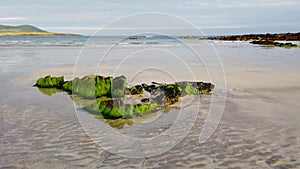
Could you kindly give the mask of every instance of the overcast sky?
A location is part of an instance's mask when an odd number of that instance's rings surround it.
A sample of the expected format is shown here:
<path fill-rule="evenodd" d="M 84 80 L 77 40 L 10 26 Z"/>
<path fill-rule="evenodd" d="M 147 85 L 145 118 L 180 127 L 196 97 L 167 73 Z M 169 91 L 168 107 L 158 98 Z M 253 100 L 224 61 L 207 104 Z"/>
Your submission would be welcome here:
<path fill-rule="evenodd" d="M 94 33 L 98 29 L 108 23 L 121 17 L 137 13 L 146 12 L 160 12 L 178 16 L 185 19 L 201 29 L 204 33 L 209 35 L 224 34 L 258 33 L 275 32 L 300 32 L 300 0 L 68 0 L 51 0 L 47 1 L 39 0 L 0 0 L 0 24 L 15 25 L 26 24 L 30 24 L 52 32 L 65 32 L 82 34 L 86 35 Z M 181 34 L 185 34 L 183 29 Z"/>

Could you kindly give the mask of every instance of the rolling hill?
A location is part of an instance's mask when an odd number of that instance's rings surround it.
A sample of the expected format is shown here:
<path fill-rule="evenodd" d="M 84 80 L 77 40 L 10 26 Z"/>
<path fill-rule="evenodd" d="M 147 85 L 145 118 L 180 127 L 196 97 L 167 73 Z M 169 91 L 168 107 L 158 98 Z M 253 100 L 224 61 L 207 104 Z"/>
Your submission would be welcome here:
<path fill-rule="evenodd" d="M 62 33 L 58 33 L 48 32 L 44 30 L 38 28 L 31 25 L 22 25 L 16 26 L 4 25 L 0 25 L 0 36 L 37 36 L 79 36 L 75 34 Z"/>

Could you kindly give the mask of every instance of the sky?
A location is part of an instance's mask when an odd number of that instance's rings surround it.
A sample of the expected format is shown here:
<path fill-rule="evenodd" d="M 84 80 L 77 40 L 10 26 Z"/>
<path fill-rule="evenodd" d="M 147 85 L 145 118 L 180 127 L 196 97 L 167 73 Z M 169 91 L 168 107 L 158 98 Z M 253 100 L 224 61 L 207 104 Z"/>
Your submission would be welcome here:
<path fill-rule="evenodd" d="M 45 0 L 0 0 L 0 24 L 9 25 L 15 25 L 30 24 L 51 32 L 73 33 L 85 35 L 90 35 L 104 26 L 123 17 L 133 15 L 138 13 L 151 12 L 167 14 L 178 17 L 190 23 L 207 35 L 245 34 L 250 33 L 300 32 L 300 0 L 68 0 L 53 0 L 49 1 Z M 143 24 L 149 19 L 153 21 L 159 20 L 160 16 L 154 15 L 152 19 L 150 15 L 145 18 L 134 18 L 128 24 Z M 186 35 L 186 31 L 182 27 L 178 34 Z M 113 32 L 118 35 L 118 29 Z"/>

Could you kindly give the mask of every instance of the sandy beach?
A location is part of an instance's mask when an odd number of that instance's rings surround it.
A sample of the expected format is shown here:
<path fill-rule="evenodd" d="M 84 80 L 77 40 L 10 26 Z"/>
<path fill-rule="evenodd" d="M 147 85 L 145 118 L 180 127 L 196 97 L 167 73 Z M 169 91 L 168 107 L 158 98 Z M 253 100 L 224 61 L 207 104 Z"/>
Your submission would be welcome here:
<path fill-rule="evenodd" d="M 1 105 L 0 109 L 1 123 L 0 131 L 1 139 L 1 168 L 148 168 L 250 168 L 300 168 L 300 127 L 299 123 L 300 117 L 299 111 L 300 107 L 298 103 L 300 99 L 300 69 L 296 67 L 300 62 L 294 57 L 299 56 L 299 49 L 267 49 L 259 48 L 254 53 L 255 57 L 249 57 L 247 51 L 253 49 L 246 44 L 243 48 L 236 44 L 230 44 L 229 47 L 223 44 L 216 44 L 216 48 L 223 62 L 227 85 L 226 103 L 222 118 L 215 132 L 205 143 L 199 143 L 199 135 L 209 112 L 210 96 L 203 96 L 199 104 L 200 111 L 192 128 L 185 138 L 170 150 L 156 156 L 144 158 L 128 158 L 113 154 L 103 149 L 88 136 L 78 120 L 72 100 L 66 93 L 56 93 L 50 97 L 41 93 L 38 89 L 32 86 L 38 78 L 50 74 L 54 76 L 65 76 L 66 80 L 73 79 L 74 65 L 70 64 L 55 66 L 45 66 L 17 74 L 2 73 L 1 77 L 5 80 L 1 87 Z M 161 125 L 151 126 L 145 130 L 137 127 L 127 126 L 118 131 L 129 135 L 136 131 L 135 136 L 148 137 L 158 134 L 168 126 L 174 115 L 170 112 L 159 117 L 165 121 L 156 123 Z M 194 73 L 204 81 L 209 81 L 202 68 L 191 66 Z M 108 64 L 101 67 L 102 75 L 110 75 L 117 65 Z M 279 58 L 277 51 L 291 55 L 290 63 L 284 63 L 285 58 Z M 146 75 L 134 80 L 131 83 L 143 81 L 148 82 L 152 74 Z M 175 66 L 170 68 L 180 77 L 185 75 Z M 162 82 L 169 81 L 163 76 L 159 76 L 154 80 Z M 274 59 L 266 58 L 265 54 L 274 55 Z M 169 144 L 163 141 L 157 144 Z M 105 134 L 98 137 L 105 139 Z M 123 74 L 130 74 L 130 66 L 128 72 Z"/>

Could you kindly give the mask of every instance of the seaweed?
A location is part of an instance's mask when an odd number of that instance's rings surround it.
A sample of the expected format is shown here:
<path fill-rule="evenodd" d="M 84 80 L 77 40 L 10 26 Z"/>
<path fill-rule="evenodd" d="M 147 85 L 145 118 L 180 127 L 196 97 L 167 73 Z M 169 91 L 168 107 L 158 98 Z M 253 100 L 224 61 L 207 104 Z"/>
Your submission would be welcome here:
<path fill-rule="evenodd" d="M 92 114 L 105 119 L 130 119 L 134 117 L 141 116 L 150 113 L 160 111 L 166 111 L 170 109 L 170 105 L 172 105 L 179 101 L 181 97 L 188 95 L 193 95 L 210 94 L 214 87 L 214 85 L 210 83 L 198 82 L 191 82 L 185 81 L 172 84 L 167 84 L 152 82 L 152 85 L 145 84 L 137 85 L 130 88 L 126 87 L 127 85 L 125 76 L 114 77 L 106 77 L 98 75 L 91 75 L 85 76 L 81 79 L 77 77 L 69 81 L 64 81 L 64 76 L 56 77 L 52 77 L 49 75 L 43 78 L 39 78 L 34 86 L 38 87 L 41 92 L 50 96 L 55 93 L 64 91 L 68 93 L 73 101 L 82 106 L 84 110 Z M 126 104 L 122 101 L 125 95 L 141 95 L 145 92 L 150 92 L 150 98 L 142 98 L 139 104 Z M 127 120 L 126 123 L 131 124 Z"/>

